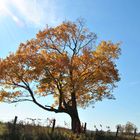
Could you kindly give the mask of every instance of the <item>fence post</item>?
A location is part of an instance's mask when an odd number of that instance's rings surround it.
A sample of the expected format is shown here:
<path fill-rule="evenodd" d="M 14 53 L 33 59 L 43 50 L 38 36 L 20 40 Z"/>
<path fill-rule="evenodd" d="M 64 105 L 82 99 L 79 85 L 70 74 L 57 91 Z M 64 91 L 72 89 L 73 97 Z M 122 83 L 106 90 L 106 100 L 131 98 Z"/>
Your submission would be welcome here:
<path fill-rule="evenodd" d="M 116 137 L 117 140 L 119 129 L 121 127 L 117 126 Z"/>
<path fill-rule="evenodd" d="M 11 134 L 11 140 L 13 140 L 17 139 L 16 136 L 16 126 L 17 118 L 19 117 L 15 116 L 12 128 L 11 127 L 11 132 L 12 136 Z"/>
<path fill-rule="evenodd" d="M 19 117 L 15 116 L 13 126 L 13 133 L 15 133 L 16 124 L 17 120 L 17 118 Z"/>
<path fill-rule="evenodd" d="M 137 128 L 135 128 L 134 131 L 134 140 L 135 140 L 137 131 Z"/>
<path fill-rule="evenodd" d="M 84 133 L 86 133 L 86 131 L 87 123 L 85 121 L 84 128 Z"/>
<path fill-rule="evenodd" d="M 53 134 L 55 126 L 56 121 L 57 120 L 53 119 L 52 131 Z"/>

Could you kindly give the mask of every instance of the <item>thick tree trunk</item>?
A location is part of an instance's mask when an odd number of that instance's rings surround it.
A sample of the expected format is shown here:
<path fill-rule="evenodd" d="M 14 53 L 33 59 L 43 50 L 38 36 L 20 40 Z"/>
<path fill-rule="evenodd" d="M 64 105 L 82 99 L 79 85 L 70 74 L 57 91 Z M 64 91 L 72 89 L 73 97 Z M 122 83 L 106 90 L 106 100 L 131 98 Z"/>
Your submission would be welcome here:
<path fill-rule="evenodd" d="M 70 114 L 71 120 L 71 128 L 74 133 L 81 133 L 82 129 L 81 131 L 81 124 L 78 114 L 77 110 L 72 110 L 74 111 Z"/>

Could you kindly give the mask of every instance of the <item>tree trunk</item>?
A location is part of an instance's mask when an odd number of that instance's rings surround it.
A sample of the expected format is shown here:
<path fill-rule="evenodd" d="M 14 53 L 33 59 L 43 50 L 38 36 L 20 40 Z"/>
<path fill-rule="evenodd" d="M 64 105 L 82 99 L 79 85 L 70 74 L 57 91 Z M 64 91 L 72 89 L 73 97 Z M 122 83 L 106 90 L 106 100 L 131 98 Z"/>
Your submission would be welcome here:
<path fill-rule="evenodd" d="M 70 118 L 71 116 L 71 128 L 74 133 L 81 133 L 82 129 L 81 131 L 81 124 L 78 114 L 77 110 L 75 110 L 71 113 Z"/>

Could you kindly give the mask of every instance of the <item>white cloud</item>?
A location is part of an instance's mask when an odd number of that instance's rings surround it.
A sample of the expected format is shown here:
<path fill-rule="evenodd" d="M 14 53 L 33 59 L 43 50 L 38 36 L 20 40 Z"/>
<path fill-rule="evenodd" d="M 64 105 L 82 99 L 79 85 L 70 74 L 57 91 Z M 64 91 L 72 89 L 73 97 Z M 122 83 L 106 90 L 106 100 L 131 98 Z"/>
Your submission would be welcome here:
<path fill-rule="evenodd" d="M 49 24 L 54 25 L 59 22 L 60 22 L 61 18 L 60 19 L 59 13 L 56 2 L 53 0 L 0 0 L 0 12 L 4 14 L 1 14 L 0 16 L 4 15 L 5 16 L 9 16 L 19 25 L 27 24 L 25 25 L 29 26 L 27 25 L 44 26 L 45 24 Z"/>

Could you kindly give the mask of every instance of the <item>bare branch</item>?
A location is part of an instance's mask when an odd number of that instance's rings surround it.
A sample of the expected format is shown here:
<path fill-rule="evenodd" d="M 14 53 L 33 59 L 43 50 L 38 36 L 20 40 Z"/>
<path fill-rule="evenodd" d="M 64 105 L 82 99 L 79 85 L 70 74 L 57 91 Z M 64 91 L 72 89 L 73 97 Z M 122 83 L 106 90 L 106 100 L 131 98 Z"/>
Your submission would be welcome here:
<path fill-rule="evenodd" d="M 14 103 L 27 101 L 33 102 L 33 100 L 29 99 L 17 99 L 19 100 L 14 100 L 9 103 Z"/>

